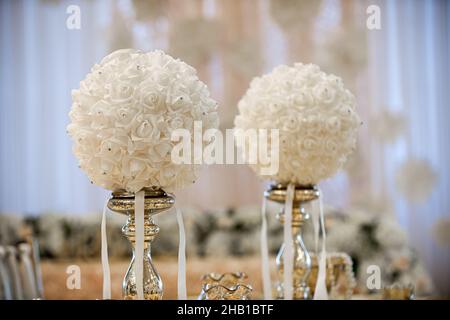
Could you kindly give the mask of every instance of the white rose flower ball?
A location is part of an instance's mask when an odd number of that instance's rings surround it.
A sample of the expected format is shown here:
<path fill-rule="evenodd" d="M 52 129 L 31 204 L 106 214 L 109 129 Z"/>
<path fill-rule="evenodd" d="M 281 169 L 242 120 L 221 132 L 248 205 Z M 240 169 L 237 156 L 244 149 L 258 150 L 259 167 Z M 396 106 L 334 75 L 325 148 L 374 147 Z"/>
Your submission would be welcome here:
<path fill-rule="evenodd" d="M 195 69 L 183 62 L 175 59 L 161 51 L 155 51 L 146 53 L 131 49 L 122 49 L 110 54 L 92 68 L 90 73 L 80 83 L 80 88 L 72 92 L 73 103 L 70 113 L 71 122 L 68 127 L 68 132 L 74 141 L 73 151 L 79 161 L 79 166 L 89 177 L 93 183 L 111 190 L 125 189 L 134 193 L 145 187 L 158 186 L 169 192 L 194 182 L 197 176 L 198 166 L 187 164 L 174 164 L 171 160 L 171 153 L 174 143 L 170 141 L 172 131 L 179 128 L 184 128 L 193 132 L 193 121 L 202 121 L 203 130 L 218 127 L 217 103 L 211 99 L 206 85 L 198 79 Z"/>
<path fill-rule="evenodd" d="M 326 74 L 316 65 L 296 63 L 293 67 L 282 65 L 276 68 L 269 74 L 253 79 L 248 90 L 238 104 L 239 114 L 235 119 L 235 126 L 239 129 L 279 129 L 279 172 L 271 176 L 264 176 L 282 183 L 293 183 L 305 185 L 314 184 L 333 175 L 342 167 L 350 153 L 354 150 L 357 137 L 357 131 L 361 122 L 355 111 L 355 99 L 351 92 L 345 88 L 342 80 L 337 76 Z M 258 162 L 250 165 L 259 175 L 261 167 L 268 167 Z"/>
<path fill-rule="evenodd" d="M 400 194 L 404 196 L 409 201 L 415 203 L 422 203 L 430 197 L 436 185 L 438 177 L 437 174 L 431 165 L 426 160 L 413 158 L 405 161 L 401 166 L 396 174 L 396 185 Z"/>

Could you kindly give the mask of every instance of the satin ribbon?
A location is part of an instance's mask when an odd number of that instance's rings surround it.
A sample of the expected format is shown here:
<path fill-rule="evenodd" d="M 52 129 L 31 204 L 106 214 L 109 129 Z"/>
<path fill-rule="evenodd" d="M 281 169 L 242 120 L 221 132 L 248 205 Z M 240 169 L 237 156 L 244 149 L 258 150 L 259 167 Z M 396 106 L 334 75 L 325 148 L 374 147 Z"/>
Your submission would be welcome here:
<path fill-rule="evenodd" d="M 103 299 L 111 299 L 111 279 L 109 262 L 108 251 L 107 237 L 106 226 L 106 213 L 108 209 L 107 204 L 109 200 L 106 200 L 103 211 L 101 225 L 101 259 L 103 274 Z"/>
<path fill-rule="evenodd" d="M 323 206 L 322 197 L 322 193 L 319 189 L 319 199 L 313 202 L 315 207 L 318 204 L 319 209 L 315 208 L 313 210 L 313 218 L 315 215 L 316 225 L 318 225 L 317 216 L 319 217 L 320 223 L 320 227 L 322 236 L 321 251 L 319 258 L 319 263 L 318 276 L 316 284 L 315 293 L 313 299 L 316 300 L 328 300 L 328 294 L 326 286 L 326 260 L 327 256 L 326 249 L 326 232 L 325 228 Z M 318 247 L 317 243 L 315 247 Z M 315 240 L 318 241 L 318 239 Z"/>
<path fill-rule="evenodd" d="M 261 228 L 261 255 L 262 271 L 263 291 L 265 300 L 272 300 L 272 292 L 271 288 L 272 288 L 270 275 L 269 252 L 268 247 L 267 224 L 266 199 L 264 196 L 263 200 L 261 212 L 262 225 Z"/>
<path fill-rule="evenodd" d="M 39 251 L 40 253 L 39 245 L 38 241 L 34 238 L 33 237 L 32 244 L 32 251 L 34 262 L 34 271 L 36 282 L 36 286 L 38 297 L 39 298 L 44 298 L 44 292 L 42 280 L 42 275 L 40 261 L 40 256 Z"/>
<path fill-rule="evenodd" d="M 315 206 L 316 200 L 312 200 L 314 201 L 307 202 L 305 205 L 307 212 L 310 212 L 312 217 L 313 232 L 314 238 L 314 251 L 317 255 L 318 254 L 319 250 L 319 241 L 320 221 L 320 213 L 318 209 L 316 210 Z"/>
<path fill-rule="evenodd" d="M 17 255 L 16 257 L 17 252 L 15 248 L 16 247 L 10 246 L 6 247 L 6 248 L 8 255 L 8 260 L 10 271 L 12 274 L 13 281 L 14 287 L 14 292 L 15 294 L 14 299 L 18 300 L 22 300 L 23 298 L 23 294 L 21 280 L 18 268 L 17 259 Z"/>
<path fill-rule="evenodd" d="M 176 216 L 178 225 L 179 233 L 179 237 L 178 260 L 178 300 L 187 300 L 186 277 L 186 237 L 184 225 L 182 212 L 178 207 L 176 210 Z"/>
<path fill-rule="evenodd" d="M 135 259 L 134 263 L 135 267 L 136 284 L 137 298 L 139 300 L 144 300 L 143 274 L 144 258 L 144 208 L 145 192 L 142 190 L 135 194 Z"/>
<path fill-rule="evenodd" d="M 24 296 L 25 299 L 30 299 L 37 298 L 38 296 L 36 288 L 36 284 L 34 274 L 33 266 L 31 258 L 31 247 L 28 243 L 20 244 L 19 249 L 20 255 L 20 259 L 23 265 L 25 273 L 23 278 L 24 282 L 23 285 L 25 289 Z"/>
<path fill-rule="evenodd" d="M 5 249 L 1 246 L 0 247 L 0 276 L 1 282 L 3 285 L 3 293 L 4 297 L 2 297 L 6 300 L 9 300 L 14 299 L 13 298 L 10 285 L 10 280 L 8 276 L 7 268 L 4 263 L 4 258 L 6 257 L 6 253 Z"/>
<path fill-rule="evenodd" d="M 294 257 L 294 253 L 292 233 L 292 214 L 294 195 L 295 186 L 293 184 L 289 184 L 287 188 L 287 193 L 285 202 L 284 215 L 284 252 L 283 259 L 284 287 L 284 300 L 292 300 L 293 296 L 293 279 Z"/>

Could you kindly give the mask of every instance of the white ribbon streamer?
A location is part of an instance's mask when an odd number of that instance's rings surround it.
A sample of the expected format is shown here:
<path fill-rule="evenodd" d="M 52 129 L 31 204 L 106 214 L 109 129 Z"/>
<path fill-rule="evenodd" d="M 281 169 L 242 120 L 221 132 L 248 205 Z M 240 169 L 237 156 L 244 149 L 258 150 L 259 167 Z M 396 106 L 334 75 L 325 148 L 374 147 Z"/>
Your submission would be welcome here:
<path fill-rule="evenodd" d="M 101 259 L 103 274 L 103 299 L 111 299 L 111 279 L 109 262 L 108 251 L 107 237 L 106 226 L 106 213 L 108 209 L 107 204 L 109 200 L 106 200 L 103 211 L 101 225 Z"/>
<path fill-rule="evenodd" d="M 292 232 L 292 211 L 294 196 L 295 185 L 289 184 L 287 188 L 287 192 L 284 211 L 284 253 L 283 257 L 284 271 L 284 300 L 292 300 L 293 296 L 293 279 L 294 257 L 293 243 Z"/>
<path fill-rule="evenodd" d="M 262 271 L 263 291 L 265 300 L 272 300 L 272 292 L 271 288 L 272 288 L 270 275 L 269 252 L 268 247 L 267 224 L 266 200 L 264 196 L 263 200 L 261 212 L 262 223 L 261 230 L 261 253 Z"/>
<path fill-rule="evenodd" d="M 179 232 L 179 237 L 178 260 L 178 300 L 187 300 L 186 277 L 186 238 L 184 225 L 182 211 L 178 208 L 176 208 L 176 213 Z"/>
<path fill-rule="evenodd" d="M 27 243 L 23 243 L 19 245 L 20 259 L 22 263 L 24 270 L 23 285 L 24 289 L 24 299 L 33 299 L 38 297 L 37 291 L 36 289 L 36 285 L 31 257 L 31 246 Z"/>
<path fill-rule="evenodd" d="M 320 221 L 320 227 L 322 231 L 322 243 L 319 264 L 318 276 L 315 289 L 314 300 L 328 300 L 328 294 L 326 286 L 326 260 L 327 256 L 326 249 L 326 233 L 325 228 L 323 208 L 322 197 L 322 193 L 319 189 L 319 200 L 318 198 Z"/>
<path fill-rule="evenodd" d="M 14 299 L 18 300 L 22 300 L 23 298 L 23 294 L 21 280 L 18 268 L 17 259 L 17 255 L 16 257 L 17 252 L 14 246 L 8 246 L 6 249 L 8 253 L 8 259 L 10 271 L 12 274 L 13 281 L 14 287 L 14 292 L 15 294 Z"/>
<path fill-rule="evenodd" d="M 44 296 L 44 292 L 42 279 L 42 275 L 40 262 L 40 258 L 39 251 L 40 253 L 39 245 L 38 241 L 34 238 L 33 237 L 32 244 L 32 248 L 34 264 L 34 270 L 36 282 L 36 286 L 38 295 L 38 298 L 43 298 Z"/>
<path fill-rule="evenodd" d="M 4 248 L 5 247 L 0 246 L 0 281 L 3 285 L 3 297 L 5 300 L 9 300 L 13 299 L 12 293 L 11 291 L 10 282 L 4 261 L 4 259 L 6 256 L 6 252 Z"/>
<path fill-rule="evenodd" d="M 319 241 L 320 221 L 320 211 L 318 207 L 317 210 L 315 206 L 316 200 L 312 200 L 314 201 L 307 202 L 305 206 L 306 206 L 306 210 L 311 213 L 313 227 L 314 243 L 314 251 L 318 257 L 319 249 Z"/>
<path fill-rule="evenodd" d="M 144 208 L 145 192 L 142 190 L 135 194 L 135 264 L 134 262 L 135 268 L 137 300 L 144 300 L 143 274 L 144 258 Z"/>

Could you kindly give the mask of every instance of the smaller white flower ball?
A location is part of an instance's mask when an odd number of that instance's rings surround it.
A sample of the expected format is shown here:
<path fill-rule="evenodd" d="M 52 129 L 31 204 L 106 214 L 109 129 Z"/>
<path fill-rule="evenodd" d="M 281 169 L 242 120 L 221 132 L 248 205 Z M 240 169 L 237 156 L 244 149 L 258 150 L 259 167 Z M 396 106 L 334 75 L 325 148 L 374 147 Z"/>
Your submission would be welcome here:
<path fill-rule="evenodd" d="M 156 186 L 172 191 L 194 182 L 197 177 L 198 166 L 189 164 L 176 164 L 171 161 L 171 152 L 174 146 L 171 137 L 173 130 L 181 128 L 186 129 L 193 133 L 194 121 L 201 121 L 203 130 L 218 127 L 217 103 L 211 98 L 206 85 L 199 80 L 195 69 L 183 62 L 175 59 L 161 51 L 155 51 L 146 53 L 131 49 L 122 49 L 110 54 L 92 68 L 90 73 L 80 83 L 80 88 L 72 92 L 73 103 L 70 113 L 71 122 L 68 127 L 68 132 L 74 142 L 73 151 L 79 161 L 79 166 L 89 177 L 93 183 L 110 190 L 125 189 L 134 193 L 145 187 Z"/>
<path fill-rule="evenodd" d="M 238 104 L 239 113 L 235 119 L 235 127 L 239 129 L 279 129 L 279 172 L 270 176 L 263 176 L 281 183 L 295 183 L 305 185 L 314 184 L 333 175 L 342 167 L 350 153 L 355 149 L 358 128 L 361 122 L 355 111 L 355 100 L 353 94 L 344 87 L 343 81 L 339 77 L 322 72 L 317 65 L 297 63 L 292 67 L 282 65 L 276 68 L 269 74 L 253 79 L 248 90 Z M 260 175 L 262 167 L 266 167 L 258 159 L 258 163 L 249 165 Z M 269 140 L 268 148 L 272 147 Z"/>
<path fill-rule="evenodd" d="M 419 159 L 410 159 L 401 165 L 396 175 L 396 185 L 400 193 L 409 201 L 415 203 L 422 203 L 428 199 L 432 192 L 437 182 L 437 175 L 434 170 L 427 161 Z"/>
<path fill-rule="evenodd" d="M 450 218 L 446 217 L 443 217 L 439 219 L 433 224 L 432 230 L 434 239 L 439 245 L 444 246 L 450 247 Z"/>
<path fill-rule="evenodd" d="M 270 0 L 270 13 L 275 22 L 285 31 L 304 31 L 305 27 L 315 21 L 315 20 L 321 9 L 322 1 L 318 0 L 311 1 L 309 0 Z"/>
<path fill-rule="evenodd" d="M 374 129 L 374 133 L 381 142 L 386 143 L 391 143 L 395 142 L 398 138 L 406 132 L 407 122 L 404 115 L 399 113 L 394 113 L 387 110 L 383 110 L 373 119 Z"/>

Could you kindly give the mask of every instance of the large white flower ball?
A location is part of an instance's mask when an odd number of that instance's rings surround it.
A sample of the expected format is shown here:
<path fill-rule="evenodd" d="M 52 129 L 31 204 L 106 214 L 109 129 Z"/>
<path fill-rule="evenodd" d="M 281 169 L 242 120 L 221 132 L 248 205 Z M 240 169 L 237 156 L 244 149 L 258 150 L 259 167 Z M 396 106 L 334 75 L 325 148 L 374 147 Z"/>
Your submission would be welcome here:
<path fill-rule="evenodd" d="M 357 138 L 357 130 L 361 122 L 355 111 L 355 99 L 351 92 L 345 88 L 342 80 L 337 76 L 326 74 L 316 65 L 296 63 L 293 67 L 282 65 L 276 68 L 269 74 L 253 79 L 248 90 L 238 104 L 239 114 L 235 120 L 236 128 L 245 129 L 279 129 L 279 168 L 278 173 L 267 177 L 282 183 L 295 183 L 305 185 L 314 184 L 333 175 L 342 167 L 350 153 L 354 150 Z M 261 168 L 266 166 L 260 162 L 250 165 L 257 173 L 261 173 Z"/>
<path fill-rule="evenodd" d="M 70 113 L 71 122 L 68 127 L 68 131 L 74 142 L 73 151 L 79 161 L 79 166 L 89 177 L 93 183 L 111 190 L 125 189 L 134 193 L 145 187 L 158 186 L 170 191 L 194 182 L 197 176 L 198 166 L 187 164 L 176 164 L 171 161 L 171 152 L 175 143 L 171 141 L 171 134 L 174 129 L 184 128 L 193 132 L 194 121 L 202 121 L 203 130 L 218 127 L 217 103 L 211 99 L 206 85 L 198 79 L 195 69 L 183 62 L 175 59 L 161 51 L 155 51 L 146 53 L 131 49 L 123 49 L 110 54 L 92 68 L 90 73 L 80 83 L 80 88 L 72 92 L 73 103 Z"/>

